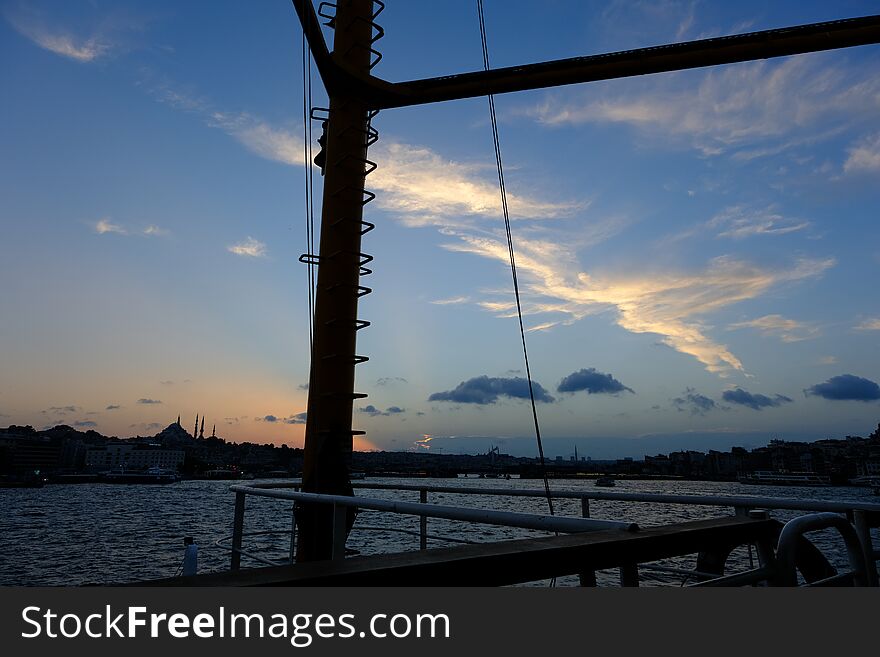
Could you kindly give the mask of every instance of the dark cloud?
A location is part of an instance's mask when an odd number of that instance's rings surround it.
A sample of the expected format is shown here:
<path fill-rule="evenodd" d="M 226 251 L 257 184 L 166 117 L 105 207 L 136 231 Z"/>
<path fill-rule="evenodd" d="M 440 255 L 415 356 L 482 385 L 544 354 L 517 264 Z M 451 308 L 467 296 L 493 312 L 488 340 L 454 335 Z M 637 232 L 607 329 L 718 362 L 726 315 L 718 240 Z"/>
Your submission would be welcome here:
<path fill-rule="evenodd" d="M 785 396 L 777 394 L 773 398 L 760 394 L 754 394 L 739 388 L 732 390 L 726 390 L 722 395 L 723 400 L 730 403 L 746 406 L 755 410 L 761 410 L 766 407 L 778 407 L 785 403 L 791 403 L 793 400 Z"/>
<path fill-rule="evenodd" d="M 55 406 L 47 408 L 47 411 L 43 411 L 44 413 L 48 412 L 58 414 L 62 414 L 78 412 L 80 410 L 78 406 L 72 405 L 60 407 Z"/>
<path fill-rule="evenodd" d="M 457 387 L 449 391 L 434 393 L 429 396 L 428 401 L 442 401 L 485 405 L 495 403 L 500 396 L 521 399 L 529 399 L 529 388 L 527 379 L 518 377 L 510 378 L 490 377 L 483 375 L 460 383 Z M 541 384 L 533 381 L 533 390 L 536 401 L 550 403 L 556 401 Z"/>
<path fill-rule="evenodd" d="M 295 414 L 288 417 L 283 420 L 286 424 L 291 424 L 295 425 L 300 424 L 306 424 L 307 418 L 307 412 L 300 412 L 302 413 Z"/>
<path fill-rule="evenodd" d="M 626 391 L 634 393 L 632 389 L 624 385 L 610 374 L 601 373 L 593 368 L 586 368 L 573 373 L 563 378 L 557 388 L 559 393 L 573 393 L 579 391 L 585 391 L 589 394 L 616 394 Z"/>
<path fill-rule="evenodd" d="M 397 406 L 392 406 L 383 411 L 371 404 L 357 409 L 361 412 L 371 416 L 371 417 L 382 416 L 389 416 L 393 414 L 405 413 L 405 409 Z"/>
<path fill-rule="evenodd" d="M 254 420 L 260 422 L 292 424 L 290 425 L 306 424 L 306 411 L 298 414 L 294 414 L 286 417 L 281 417 L 271 414 L 260 417 L 255 417 Z M 237 424 L 239 418 L 227 418 L 227 424 Z"/>
<path fill-rule="evenodd" d="M 228 425 L 235 425 L 239 424 L 239 418 L 237 417 L 227 417 L 223 418 L 224 422 Z"/>
<path fill-rule="evenodd" d="M 309 390 L 309 383 L 305 383 L 297 386 L 299 390 L 301 390 L 305 391 Z"/>
<path fill-rule="evenodd" d="M 137 400 L 138 405 L 139 404 L 147 404 L 145 405 L 154 404 L 161 404 L 162 402 L 161 400 L 157 400 L 146 398 L 142 398 Z"/>
<path fill-rule="evenodd" d="M 400 377 L 383 377 L 376 380 L 376 386 L 385 386 L 394 384 L 399 383 L 408 383 L 407 379 Z"/>
<path fill-rule="evenodd" d="M 880 400 L 880 387 L 876 382 L 850 374 L 844 374 L 831 378 L 823 383 L 814 385 L 804 390 L 805 394 L 817 396 L 830 400 L 844 400 L 869 401 Z"/>
<path fill-rule="evenodd" d="M 117 410 L 122 408 L 121 405 L 113 405 L 113 404 L 106 406 L 106 410 Z"/>
<path fill-rule="evenodd" d="M 418 416 L 424 416 L 425 414 L 424 412 L 420 411 L 419 411 L 415 414 Z"/>
<path fill-rule="evenodd" d="M 97 423 L 93 421 L 74 421 L 74 427 L 86 428 L 84 427 L 92 428 L 97 426 Z"/>
<path fill-rule="evenodd" d="M 717 408 L 715 401 L 698 393 L 692 388 L 687 388 L 683 394 L 685 396 L 676 398 L 672 400 L 673 405 L 680 411 L 688 411 L 693 415 L 705 415 L 705 413 Z"/>
<path fill-rule="evenodd" d="M 138 423 L 130 424 L 128 428 L 142 428 L 146 430 L 153 430 L 161 428 L 163 425 L 158 422 L 153 422 L 149 423 Z"/>

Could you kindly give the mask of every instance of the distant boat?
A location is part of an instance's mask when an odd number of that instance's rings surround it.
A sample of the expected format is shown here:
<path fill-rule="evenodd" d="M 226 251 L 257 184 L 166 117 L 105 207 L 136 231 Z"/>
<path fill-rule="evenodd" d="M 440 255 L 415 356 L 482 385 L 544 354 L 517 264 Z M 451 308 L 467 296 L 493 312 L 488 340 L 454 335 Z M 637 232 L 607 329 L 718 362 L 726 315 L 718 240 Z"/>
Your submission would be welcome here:
<path fill-rule="evenodd" d="M 876 475 L 874 476 L 860 476 L 849 480 L 848 483 L 853 486 L 860 486 L 876 488 L 880 488 L 880 476 Z"/>
<path fill-rule="evenodd" d="M 753 471 L 755 472 L 745 474 L 738 477 L 739 482 L 744 484 L 759 485 L 809 486 L 816 487 L 831 486 L 830 477 L 820 475 L 810 472 L 765 471 Z"/>
<path fill-rule="evenodd" d="M 214 469 L 205 471 L 202 476 L 207 479 L 228 480 L 238 479 L 241 477 L 241 473 L 237 470 L 216 468 Z"/>
<path fill-rule="evenodd" d="M 174 483 L 180 481 L 180 476 L 175 471 L 157 467 L 153 467 L 143 471 L 123 471 L 125 470 L 106 472 L 101 475 L 100 481 L 104 483 L 121 484 L 163 484 Z"/>
<path fill-rule="evenodd" d="M 273 470 L 260 474 L 260 478 L 290 478 L 292 475 L 290 471 L 284 470 Z"/>
<path fill-rule="evenodd" d="M 595 481 L 595 485 L 601 487 L 613 487 L 617 485 L 613 477 L 607 476 L 599 476 Z"/>

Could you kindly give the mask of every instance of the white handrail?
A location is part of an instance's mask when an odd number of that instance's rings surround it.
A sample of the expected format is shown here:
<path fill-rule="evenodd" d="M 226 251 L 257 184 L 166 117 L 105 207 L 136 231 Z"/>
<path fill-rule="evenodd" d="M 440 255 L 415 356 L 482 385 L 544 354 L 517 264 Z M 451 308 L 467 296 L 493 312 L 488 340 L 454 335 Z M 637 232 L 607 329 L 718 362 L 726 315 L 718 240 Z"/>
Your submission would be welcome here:
<path fill-rule="evenodd" d="M 331 495 L 284 490 L 258 485 L 234 485 L 229 489 L 236 493 L 291 500 L 308 503 L 331 504 L 341 506 L 403 514 L 523 528 L 546 531 L 556 531 L 568 533 L 615 529 L 635 532 L 638 528 L 636 523 L 524 513 L 385 500 L 355 496 Z"/>
<path fill-rule="evenodd" d="M 880 503 L 860 502 L 855 501 L 847 502 L 774 497 L 702 495 L 682 495 L 659 493 L 638 493 L 603 491 L 573 491 L 551 490 L 552 497 L 562 499 L 616 500 L 623 501 L 710 506 L 741 507 L 814 511 L 826 511 L 843 513 L 856 510 L 880 513 Z M 388 484 L 353 482 L 352 486 L 359 489 L 424 491 L 436 493 L 446 493 L 520 497 L 546 497 L 546 491 L 537 489 L 487 488 L 448 486 L 433 486 L 413 484 Z M 276 489 L 301 487 L 301 481 L 247 484 L 246 488 Z"/>

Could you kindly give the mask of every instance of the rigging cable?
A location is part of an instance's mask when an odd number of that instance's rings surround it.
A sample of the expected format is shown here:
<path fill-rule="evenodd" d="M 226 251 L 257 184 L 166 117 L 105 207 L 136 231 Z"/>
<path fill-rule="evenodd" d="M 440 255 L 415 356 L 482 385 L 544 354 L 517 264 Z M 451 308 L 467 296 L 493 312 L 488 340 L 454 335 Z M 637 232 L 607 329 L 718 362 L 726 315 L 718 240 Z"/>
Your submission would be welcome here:
<path fill-rule="evenodd" d="M 494 99 L 493 94 L 487 94 L 489 107 L 499 185 L 500 189 L 507 242 L 523 352 L 536 437 L 539 454 L 540 464 L 550 514 L 554 515 L 553 502 L 546 470 L 545 458 L 537 413 L 526 343 L 512 236 L 510 224 L 509 211 L 504 177 Z M 482 0 L 477 0 L 484 66 L 485 71 L 490 70 L 487 40 Z"/>
<path fill-rule="evenodd" d="M 310 256 L 307 260 L 309 319 L 309 332 L 310 356 L 312 352 L 314 331 L 313 322 L 315 300 L 315 266 L 314 259 L 311 255 L 315 253 L 314 204 L 314 196 L 312 162 L 312 134 L 310 116 L 312 101 L 311 76 L 311 51 L 306 34 L 304 30 L 302 45 L 303 101 L 302 105 L 303 117 L 303 151 L 305 180 L 305 215 L 307 252 Z"/>

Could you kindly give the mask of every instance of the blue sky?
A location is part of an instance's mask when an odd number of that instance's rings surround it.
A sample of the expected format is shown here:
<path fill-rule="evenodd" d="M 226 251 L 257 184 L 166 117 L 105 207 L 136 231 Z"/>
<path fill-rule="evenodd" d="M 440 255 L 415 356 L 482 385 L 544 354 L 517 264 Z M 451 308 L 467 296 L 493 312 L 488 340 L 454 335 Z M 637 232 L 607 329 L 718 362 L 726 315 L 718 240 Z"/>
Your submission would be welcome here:
<path fill-rule="evenodd" d="M 880 47 L 868 47 L 500 96 L 496 99 L 533 376 L 540 385 L 539 418 L 551 454 L 635 455 L 684 447 L 703 449 L 869 433 L 880 419 L 880 301 L 875 289 L 880 271 L 877 218 L 880 184 Z M 198 411 L 225 438 L 301 445 L 308 375 L 307 276 L 297 258 L 305 249 L 301 31 L 289 2 L 5 2 L 0 3 L 0 216 L 4 246 L 0 260 L 0 424 L 72 424 L 119 436 L 151 433 L 182 415 L 187 427 Z M 360 315 L 374 323 L 359 335 L 359 351 L 372 359 L 357 369 L 358 391 L 367 392 L 353 423 L 369 432 L 359 448 L 485 451 L 492 443 L 523 456 L 535 453 L 495 175 L 486 100 L 472 100 L 382 112 L 374 122 L 382 138 L 370 151 L 380 168 L 367 181 L 377 196 L 367 215 L 377 226 L 363 245 L 377 259 Z M 486 17 L 492 66 L 511 65 L 874 13 L 871 2 L 487 2 Z M 379 20 L 387 30 L 376 75 L 394 81 L 480 69 L 482 65 L 475 2 L 391 2 Z M 314 105 L 327 105 L 315 76 Z"/>

